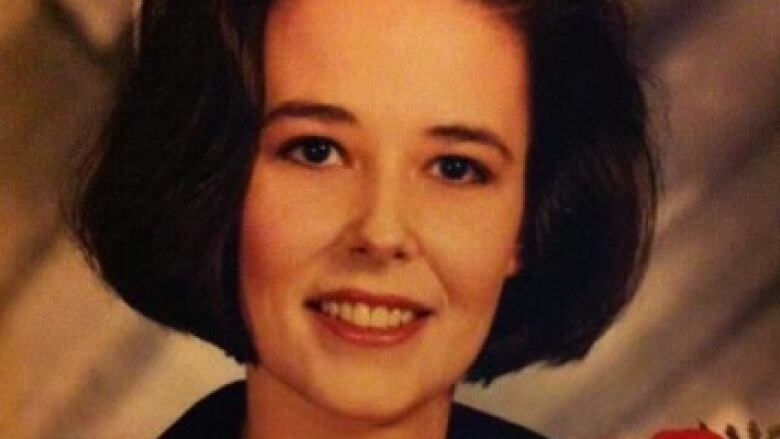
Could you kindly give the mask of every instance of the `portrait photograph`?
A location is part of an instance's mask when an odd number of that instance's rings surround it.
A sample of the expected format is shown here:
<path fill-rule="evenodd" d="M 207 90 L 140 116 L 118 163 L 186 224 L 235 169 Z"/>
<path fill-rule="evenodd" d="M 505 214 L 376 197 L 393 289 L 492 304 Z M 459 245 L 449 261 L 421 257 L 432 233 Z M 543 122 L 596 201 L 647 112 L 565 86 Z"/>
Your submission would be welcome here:
<path fill-rule="evenodd" d="M 417 439 L 780 439 L 780 2 L 765 0 L 0 0 L 0 437 L 19 439 Z"/>

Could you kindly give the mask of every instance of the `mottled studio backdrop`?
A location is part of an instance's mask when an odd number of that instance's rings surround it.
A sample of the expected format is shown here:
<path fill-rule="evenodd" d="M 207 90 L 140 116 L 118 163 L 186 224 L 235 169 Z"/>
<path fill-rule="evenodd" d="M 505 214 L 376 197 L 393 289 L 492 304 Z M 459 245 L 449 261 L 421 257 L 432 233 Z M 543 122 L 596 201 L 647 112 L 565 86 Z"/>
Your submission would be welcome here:
<path fill-rule="evenodd" d="M 585 362 L 558 369 L 537 368 L 504 378 L 488 389 L 462 388 L 460 399 L 560 438 L 648 438 L 651 432 L 665 426 L 695 426 L 701 420 L 718 429 L 731 422 L 743 429 L 751 417 L 764 426 L 780 423 L 780 0 L 637 0 L 637 46 L 652 82 L 648 89 L 654 110 L 654 133 L 665 164 L 665 191 L 651 268 L 636 301 Z M 119 59 L 117 42 L 129 35 L 134 0 L 0 0 L 0 438 L 153 438 L 196 399 L 222 383 L 240 377 L 242 370 L 217 350 L 140 319 L 114 298 L 86 267 L 58 216 L 58 202 L 80 147 L 89 142 L 104 115 Z"/>

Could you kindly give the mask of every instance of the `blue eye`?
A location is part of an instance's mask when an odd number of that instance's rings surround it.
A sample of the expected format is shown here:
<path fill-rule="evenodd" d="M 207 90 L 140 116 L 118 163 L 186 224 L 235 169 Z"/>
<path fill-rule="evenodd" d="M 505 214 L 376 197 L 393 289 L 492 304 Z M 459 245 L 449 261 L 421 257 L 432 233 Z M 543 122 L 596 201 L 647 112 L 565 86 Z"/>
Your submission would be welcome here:
<path fill-rule="evenodd" d="M 307 136 L 292 139 L 284 143 L 279 153 L 280 157 L 302 164 L 313 167 L 321 167 L 337 165 L 343 163 L 343 156 L 342 149 L 336 141 L 325 137 L 317 136 Z"/>
<path fill-rule="evenodd" d="M 453 182 L 464 183 L 477 183 L 475 184 L 486 183 L 490 178 L 490 174 L 482 165 L 471 159 L 459 156 L 443 156 L 435 160 L 433 172 L 438 176 Z"/>

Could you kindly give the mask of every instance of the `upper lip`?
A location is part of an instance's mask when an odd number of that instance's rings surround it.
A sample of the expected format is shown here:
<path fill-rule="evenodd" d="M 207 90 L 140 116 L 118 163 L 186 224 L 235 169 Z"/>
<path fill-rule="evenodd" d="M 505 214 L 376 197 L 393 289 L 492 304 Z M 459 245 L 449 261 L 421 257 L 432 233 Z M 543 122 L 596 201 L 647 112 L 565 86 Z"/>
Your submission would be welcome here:
<path fill-rule="evenodd" d="M 393 293 L 384 293 L 372 292 L 356 288 L 345 288 L 334 290 L 326 291 L 308 300 L 307 304 L 312 305 L 327 301 L 364 303 L 370 306 L 384 306 L 390 308 L 398 308 L 409 309 L 419 314 L 427 314 L 431 312 L 431 308 L 421 303 L 401 294 Z"/>

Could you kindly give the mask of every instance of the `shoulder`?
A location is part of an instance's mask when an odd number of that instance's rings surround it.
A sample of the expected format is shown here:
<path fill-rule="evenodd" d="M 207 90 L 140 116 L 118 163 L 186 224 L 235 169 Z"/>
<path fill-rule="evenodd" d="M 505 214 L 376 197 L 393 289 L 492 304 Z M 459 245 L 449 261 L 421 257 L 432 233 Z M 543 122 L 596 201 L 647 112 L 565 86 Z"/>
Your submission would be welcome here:
<path fill-rule="evenodd" d="M 243 426 L 243 422 L 245 415 L 245 384 L 242 380 L 225 386 L 215 391 L 197 403 L 191 408 L 161 435 L 159 439 L 171 439 L 205 437 L 218 437 L 227 439 L 240 438 Z"/>
<path fill-rule="evenodd" d="M 492 415 L 477 410 L 455 402 L 453 406 L 448 431 L 448 439 L 468 439 L 479 438 L 502 439 L 545 439 L 544 437 L 535 432 Z"/>

